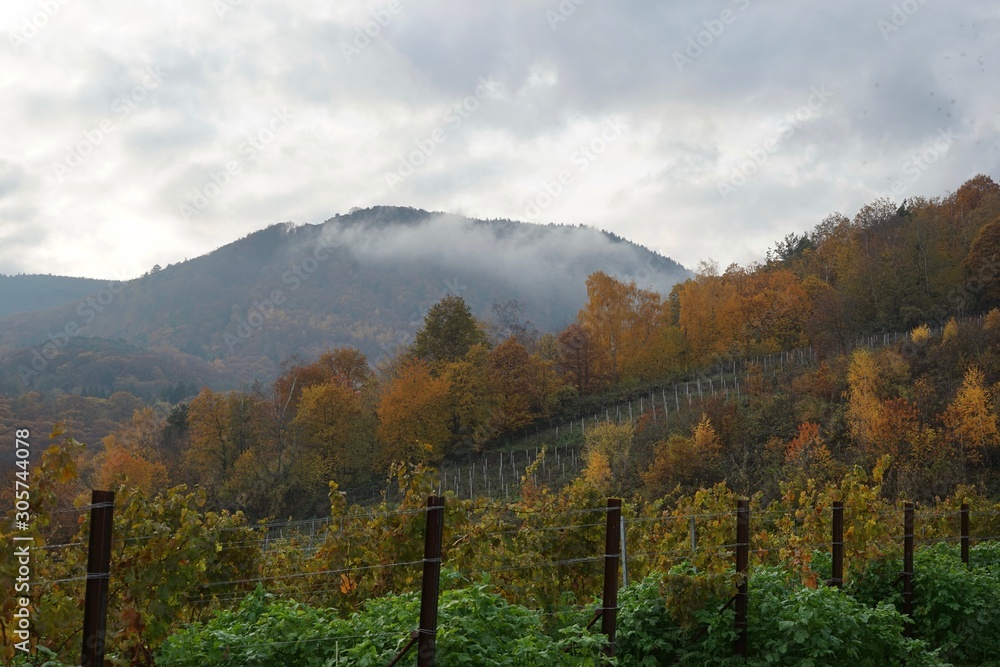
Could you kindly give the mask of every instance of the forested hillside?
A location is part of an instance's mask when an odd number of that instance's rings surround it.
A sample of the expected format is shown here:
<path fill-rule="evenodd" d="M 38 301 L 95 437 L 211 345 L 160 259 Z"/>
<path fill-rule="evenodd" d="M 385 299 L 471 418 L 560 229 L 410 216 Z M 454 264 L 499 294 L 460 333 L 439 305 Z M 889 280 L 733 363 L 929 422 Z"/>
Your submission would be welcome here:
<path fill-rule="evenodd" d="M 558 330 L 571 320 L 587 298 L 583 281 L 597 270 L 664 291 L 691 274 L 671 260 L 611 234 L 589 228 L 474 219 L 397 207 L 377 207 L 335 217 L 320 225 L 274 225 L 196 259 L 152 270 L 140 278 L 123 282 L 99 283 L 84 297 L 55 308 L 0 317 L 0 391 L 12 396 L 23 391 L 60 391 L 100 397 L 122 390 L 150 399 L 180 382 L 230 389 L 256 380 L 273 381 L 285 359 L 315 357 L 328 347 L 348 345 L 359 349 L 374 362 L 411 341 L 429 307 L 447 294 L 460 295 L 478 317 L 487 318 L 494 304 L 516 300 L 523 304 L 525 317 L 542 331 Z M 114 346 L 117 363 L 106 363 L 103 351 Z"/>
<path fill-rule="evenodd" d="M 402 649 L 416 620 L 427 496 L 443 493 L 445 585 L 439 635 L 442 658 L 470 665 L 499 664 L 497 656 L 547 665 L 594 664 L 610 636 L 589 628 L 600 589 L 604 539 L 620 535 L 631 584 L 622 589 L 616 651 L 621 664 L 729 664 L 735 648 L 733 593 L 749 585 L 749 664 L 987 664 L 996 654 L 998 582 L 996 578 L 1000 450 L 1000 186 L 980 175 L 940 201 L 874 202 L 852 218 L 836 215 L 777 244 L 763 264 L 721 270 L 705 262 L 694 277 L 662 293 L 598 271 L 582 280 L 587 300 L 566 327 L 545 333 L 525 319 L 525 305 L 508 299 L 478 317 L 461 295 L 446 295 L 430 306 L 411 341 L 375 364 L 355 346 L 336 346 L 283 364 L 276 379 L 226 391 L 166 380 L 152 402 L 121 389 L 104 397 L 32 391 L 0 399 L 0 425 L 42 450 L 47 422 L 61 416 L 74 434 L 94 436 L 86 447 L 56 431 L 57 445 L 14 466 L 31 467 L 33 523 L 19 529 L 32 534 L 34 630 L 64 662 L 74 660 L 90 488 L 116 489 L 108 630 L 111 661 L 120 665 L 222 665 L 242 661 L 385 664 Z M 962 506 L 971 507 L 974 542 L 967 565 L 954 545 Z M 830 507 L 842 508 L 842 572 L 830 556 Z M 916 607 L 899 596 L 899 571 L 915 567 Z M 733 541 L 751 546 L 745 556 L 750 577 L 733 569 Z M 515 651 L 495 640 L 500 620 L 520 638 Z M 611 496 L 625 498 L 623 521 L 603 514 Z M 0 558 L 0 577 L 12 587 L 19 563 Z M 737 499 L 750 515 L 742 538 L 733 514 Z M 120 342 L 101 356 L 128 358 L 135 350 Z M 3 651 L 13 657 L 15 634 L 5 628 Z M 79 350 L 73 360 L 90 363 L 96 350 Z M 916 534 L 916 566 L 904 565 Z M 14 507 L 11 486 L 0 501 Z"/>
<path fill-rule="evenodd" d="M 92 447 L 84 479 L 100 487 L 128 477 L 150 492 L 180 482 L 202 486 L 214 507 L 246 510 L 253 516 L 307 516 L 323 510 L 329 479 L 355 490 L 376 486 L 395 461 L 438 465 L 446 460 L 507 447 L 531 426 L 590 416 L 598 405 L 650 385 L 688 378 L 699 368 L 738 360 L 746 373 L 738 400 L 708 399 L 668 422 L 638 409 L 628 424 L 592 441 L 577 430 L 584 476 L 607 490 L 657 497 L 677 487 L 692 489 L 724 479 L 746 492 L 776 492 L 778 481 L 799 473 L 833 478 L 856 464 L 869 466 L 884 453 L 895 457 L 886 488 L 904 496 L 944 495 L 960 483 L 980 482 L 996 491 L 999 312 L 1000 186 L 979 175 L 945 199 L 872 203 L 850 218 L 834 213 L 811 230 L 780 241 L 763 264 L 721 270 L 705 262 L 696 276 L 662 293 L 596 271 L 585 279 L 586 304 L 562 331 L 544 333 L 525 319 L 522 303 L 499 303 L 487 317 L 476 317 L 462 296 L 448 295 L 430 308 L 412 342 L 376 365 L 362 351 L 346 345 L 285 363 L 276 380 L 225 393 L 181 383 L 162 393 L 158 404 L 127 414 L 127 393 L 91 399 L 23 394 L 0 401 L 0 418 L 6 423 L 47 406 L 50 414 L 93 425 L 104 418 L 103 447 Z M 752 361 L 759 355 L 805 347 L 817 363 L 803 368 L 759 368 Z M 847 342 L 862 333 L 904 330 L 903 340 L 876 350 L 850 350 Z M 120 425 L 109 429 L 111 413 Z"/>

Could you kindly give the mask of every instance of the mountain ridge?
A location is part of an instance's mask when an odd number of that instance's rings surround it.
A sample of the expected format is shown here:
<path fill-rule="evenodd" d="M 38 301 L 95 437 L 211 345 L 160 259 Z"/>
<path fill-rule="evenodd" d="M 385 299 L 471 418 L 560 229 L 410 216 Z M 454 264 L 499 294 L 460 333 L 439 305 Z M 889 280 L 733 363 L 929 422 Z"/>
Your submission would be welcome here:
<path fill-rule="evenodd" d="M 157 355 L 157 362 L 135 383 L 152 388 L 156 383 L 209 381 L 217 387 L 273 378 L 285 360 L 338 345 L 356 346 L 373 361 L 411 340 L 429 307 L 450 293 L 464 297 L 475 315 L 485 317 L 493 303 L 512 299 L 524 304 L 524 315 L 542 331 L 556 331 L 572 320 L 586 299 L 585 276 L 599 270 L 665 292 L 691 274 L 671 259 L 608 232 L 585 226 L 525 223 L 503 219 L 487 220 L 405 207 L 373 207 L 335 216 L 319 224 L 275 223 L 224 245 L 211 252 L 120 283 L 95 281 L 98 289 L 84 297 L 52 307 L 0 316 L 0 390 L 11 392 L 35 386 L 79 393 L 84 385 L 75 376 L 78 362 L 68 354 L 68 338 L 74 338 L 78 356 L 90 339 L 122 341 L 143 356 Z M 182 378 L 171 375 L 171 360 L 183 360 L 188 372 Z M 25 383 L 25 361 L 45 367 Z"/>

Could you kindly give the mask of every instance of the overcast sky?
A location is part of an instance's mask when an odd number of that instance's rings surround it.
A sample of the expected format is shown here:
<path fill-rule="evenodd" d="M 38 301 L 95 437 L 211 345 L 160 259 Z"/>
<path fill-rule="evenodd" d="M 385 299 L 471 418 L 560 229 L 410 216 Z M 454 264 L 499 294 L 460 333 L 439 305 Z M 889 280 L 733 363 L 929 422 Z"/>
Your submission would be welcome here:
<path fill-rule="evenodd" d="M 324 2 L 320 0 L 3 0 L 0 20 L 0 273 L 49 273 L 108 278 L 134 277 L 152 267 L 192 258 L 275 222 L 317 223 L 357 206 L 394 204 L 489 218 L 587 224 L 616 232 L 692 267 L 701 259 L 745 263 L 757 259 L 784 234 L 809 229 L 834 210 L 853 216 L 859 207 L 894 188 L 893 198 L 946 195 L 978 172 L 1000 178 L 1000 2 L 935 0 L 814 2 L 753 0 L 690 2 L 563 0 Z"/>

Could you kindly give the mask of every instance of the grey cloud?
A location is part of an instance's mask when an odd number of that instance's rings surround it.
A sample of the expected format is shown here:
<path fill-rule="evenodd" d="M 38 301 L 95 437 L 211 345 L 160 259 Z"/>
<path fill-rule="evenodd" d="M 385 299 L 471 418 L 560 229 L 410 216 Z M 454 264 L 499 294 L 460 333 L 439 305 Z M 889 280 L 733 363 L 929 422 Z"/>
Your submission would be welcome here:
<path fill-rule="evenodd" d="M 552 29 L 546 12 L 559 11 L 557 0 L 478 3 L 402 0 L 403 8 L 362 53 L 347 63 L 339 44 L 353 39 L 360 15 L 338 4 L 244 2 L 220 19 L 211 3 L 168 11 L 154 3 L 139 11 L 119 0 L 96 0 L 92 12 L 72 8 L 19 54 L 0 54 L 6 97 L 0 116 L 12 147 L 4 154 L 23 170 L 12 176 L 0 170 L 3 225 L 28 225 L 53 233 L 52 248 L 26 240 L 20 258 L 40 265 L 58 247 L 78 273 L 98 273 L 102 258 L 73 256 L 70 245 L 59 246 L 66 211 L 81 210 L 112 225 L 140 219 L 164 234 L 153 245 L 180 248 L 189 235 L 225 241 L 282 218 L 313 222 L 348 206 L 392 203 L 517 218 L 539 184 L 565 168 L 581 129 L 611 117 L 627 118 L 633 129 L 591 181 L 584 178 L 538 219 L 600 224 L 690 263 L 710 254 L 724 264 L 794 227 L 807 228 L 836 208 L 849 214 L 897 178 L 904 160 L 949 125 L 963 136 L 950 154 L 907 185 L 930 197 L 954 188 L 978 171 L 1000 178 L 1000 121 L 992 82 L 1000 65 L 1000 7 L 989 3 L 928 2 L 885 38 L 877 22 L 891 18 L 894 0 L 805 3 L 751 0 L 680 4 L 633 0 L 611 3 L 588 0 Z M 298 115 L 294 130 L 196 219 L 186 223 L 177 214 L 178 203 L 229 158 L 238 139 L 275 106 L 287 106 Z M 836 94 L 727 205 L 714 188 L 733 158 L 753 148 L 783 114 L 796 109 L 815 85 L 826 85 Z M 104 116 L 116 98 L 128 93 L 147 64 L 162 68 L 165 81 L 66 184 L 49 178 L 52 161 Z M 447 137 L 424 167 L 392 191 L 383 176 L 414 143 L 442 124 L 443 112 L 488 75 L 504 90 Z M 737 17 L 684 72 L 678 72 L 673 55 L 726 8 Z M 150 267 L 157 249 L 112 235 L 108 252 Z M 104 16 L 120 16 L 122 24 L 109 33 Z"/>

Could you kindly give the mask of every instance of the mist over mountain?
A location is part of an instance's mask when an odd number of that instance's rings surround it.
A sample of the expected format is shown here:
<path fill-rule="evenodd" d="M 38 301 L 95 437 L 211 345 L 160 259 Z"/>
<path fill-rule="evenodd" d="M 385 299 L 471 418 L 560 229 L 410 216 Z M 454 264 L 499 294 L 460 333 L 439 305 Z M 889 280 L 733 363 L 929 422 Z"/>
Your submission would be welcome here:
<path fill-rule="evenodd" d="M 140 387 L 143 394 L 179 381 L 226 387 L 275 377 L 282 361 L 292 356 L 309 357 L 332 345 L 353 345 L 374 361 L 411 341 L 429 307 L 450 293 L 464 298 L 476 316 L 487 318 L 494 303 L 513 299 L 524 303 L 524 317 L 541 331 L 557 331 L 573 320 L 586 299 L 585 277 L 598 270 L 664 292 L 691 274 L 676 262 L 612 234 L 582 226 L 542 225 L 502 220 L 487 221 L 408 208 L 378 207 L 337 216 L 319 225 L 276 224 L 198 258 L 164 268 L 125 283 L 98 283 L 86 297 L 52 308 L 0 317 L 0 387 L 8 391 L 51 388 L 105 392 Z M 118 364 L 140 357 L 146 362 L 131 364 L 124 379 L 120 368 L 100 369 L 101 353 L 87 351 L 101 340 L 119 341 Z M 86 381 L 79 376 L 84 362 L 90 369 Z"/>
<path fill-rule="evenodd" d="M 83 298 L 95 292 L 103 284 L 101 280 L 51 275 L 0 275 L 0 317 L 17 313 L 43 310 Z"/>

